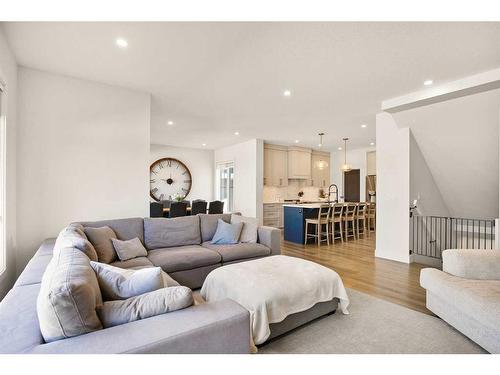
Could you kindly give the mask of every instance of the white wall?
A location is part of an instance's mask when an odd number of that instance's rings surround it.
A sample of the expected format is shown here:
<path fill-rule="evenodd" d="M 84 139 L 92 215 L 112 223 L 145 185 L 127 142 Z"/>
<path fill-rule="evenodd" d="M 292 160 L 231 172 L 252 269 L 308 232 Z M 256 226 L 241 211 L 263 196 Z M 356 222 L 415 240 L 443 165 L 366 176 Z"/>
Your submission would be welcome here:
<path fill-rule="evenodd" d="M 5 272 L 0 275 L 0 301 L 13 283 L 16 275 L 15 271 L 16 267 L 15 263 L 16 245 L 16 129 L 17 125 L 16 118 L 17 113 L 16 109 L 17 95 L 17 67 L 15 59 L 10 50 L 4 35 L 3 30 L 0 25 L 0 80 L 5 84 L 6 89 L 2 99 L 5 99 L 6 125 L 6 171 L 5 175 L 6 181 L 6 185 L 5 198 L 6 202 L 4 222 L 5 226 L 6 266 Z"/>
<path fill-rule="evenodd" d="M 409 127 L 417 142 L 451 215 L 455 217 L 476 218 L 497 218 L 499 211 L 499 126 L 498 109 L 500 105 L 500 90 L 493 90 L 401 112 L 393 115 L 398 127 Z"/>
<path fill-rule="evenodd" d="M 392 116 L 387 113 L 381 113 L 376 116 L 376 128 L 377 150 L 376 158 L 377 180 L 377 226 L 375 255 L 379 257 L 409 263 L 409 212 L 410 190 L 410 132 L 408 128 L 399 129 Z"/>
<path fill-rule="evenodd" d="M 17 163 L 18 167 L 17 181 L 18 195 L 17 209 L 18 237 L 18 271 L 22 269 L 44 238 L 56 236 L 60 229 L 72 221 L 145 216 L 149 214 L 150 102 L 150 95 L 108 85 L 28 69 L 20 67 L 18 77 L 19 82 Z"/>
<path fill-rule="evenodd" d="M 263 141 L 259 139 L 253 139 L 248 141 L 234 145 L 215 150 L 214 157 L 214 164 L 232 161 L 234 164 L 234 211 L 240 211 L 244 216 L 257 217 L 262 222 L 263 202 Z"/>
<path fill-rule="evenodd" d="M 410 203 L 418 199 L 416 212 L 420 215 L 425 216 L 431 215 L 438 216 L 449 216 L 450 212 L 444 200 L 424 157 L 421 152 L 419 147 L 410 129 Z"/>
<path fill-rule="evenodd" d="M 366 153 L 370 151 L 375 151 L 375 147 L 355 149 L 349 150 L 348 146 L 347 157 L 347 163 L 354 169 L 360 169 L 360 200 L 363 201 L 366 199 L 366 186 L 367 164 L 367 157 Z M 331 183 L 335 183 L 339 189 L 339 196 L 343 198 L 344 194 L 343 189 L 343 173 L 341 169 L 344 163 L 344 151 L 339 151 L 331 153 Z"/>
<path fill-rule="evenodd" d="M 208 150 L 178 147 L 154 144 L 151 144 L 150 151 L 150 164 L 159 159 L 167 157 L 175 158 L 181 161 L 187 166 L 191 173 L 192 177 L 192 187 L 190 193 L 186 199 L 190 200 L 199 199 L 210 201 L 214 199 L 213 189 L 214 185 L 214 150 Z"/>

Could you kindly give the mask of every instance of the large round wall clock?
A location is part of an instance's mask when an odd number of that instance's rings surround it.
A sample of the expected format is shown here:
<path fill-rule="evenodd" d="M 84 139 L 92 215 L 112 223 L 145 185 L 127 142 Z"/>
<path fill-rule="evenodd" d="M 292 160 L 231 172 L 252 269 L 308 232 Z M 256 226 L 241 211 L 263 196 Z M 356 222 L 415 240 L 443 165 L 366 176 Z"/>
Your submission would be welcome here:
<path fill-rule="evenodd" d="M 192 184 L 192 178 L 189 170 L 183 162 L 173 158 L 163 158 L 154 162 L 150 167 L 150 196 L 157 201 L 173 199 L 177 195 L 185 197 L 189 194 Z"/>

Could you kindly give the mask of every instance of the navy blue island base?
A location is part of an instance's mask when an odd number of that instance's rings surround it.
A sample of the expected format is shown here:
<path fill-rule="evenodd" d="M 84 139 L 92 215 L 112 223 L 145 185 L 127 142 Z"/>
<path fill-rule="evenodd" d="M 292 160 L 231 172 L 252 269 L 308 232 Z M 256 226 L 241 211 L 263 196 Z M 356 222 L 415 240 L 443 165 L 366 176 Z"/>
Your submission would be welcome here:
<path fill-rule="evenodd" d="M 305 220 L 308 218 L 317 218 L 319 208 L 312 208 L 296 206 L 284 206 L 284 240 L 286 241 L 293 242 L 299 244 L 304 244 L 305 234 Z M 314 230 L 314 226 L 310 226 L 309 231 L 312 234 Z M 314 238 L 310 238 L 307 242 L 314 242 Z"/>

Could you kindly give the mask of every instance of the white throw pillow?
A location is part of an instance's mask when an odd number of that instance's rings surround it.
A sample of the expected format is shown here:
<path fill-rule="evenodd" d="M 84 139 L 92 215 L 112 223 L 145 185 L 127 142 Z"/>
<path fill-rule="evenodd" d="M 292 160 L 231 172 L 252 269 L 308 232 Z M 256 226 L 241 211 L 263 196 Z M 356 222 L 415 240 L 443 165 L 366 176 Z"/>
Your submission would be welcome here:
<path fill-rule="evenodd" d="M 258 235 L 258 218 L 245 217 L 240 215 L 231 214 L 231 223 L 243 223 L 243 226 L 239 241 L 243 243 L 257 243 Z"/>
<path fill-rule="evenodd" d="M 120 300 L 125 299 L 156 290 L 164 287 L 164 279 L 162 275 L 162 271 L 160 267 L 152 267 L 135 270 L 118 268 L 107 264 L 91 261 L 90 264 L 96 274 L 101 292 L 105 300 Z"/>
<path fill-rule="evenodd" d="M 166 313 L 188 307 L 193 304 L 193 298 L 191 289 L 183 286 L 176 286 L 174 287 L 164 288 L 138 296 L 124 300 L 110 301 L 105 302 L 102 306 L 97 309 L 97 313 L 101 321 L 104 328 L 106 328 Z"/>
<path fill-rule="evenodd" d="M 147 251 L 138 237 L 125 241 L 112 238 L 111 240 L 118 257 L 122 261 L 123 261 L 143 256 L 147 256 Z"/>

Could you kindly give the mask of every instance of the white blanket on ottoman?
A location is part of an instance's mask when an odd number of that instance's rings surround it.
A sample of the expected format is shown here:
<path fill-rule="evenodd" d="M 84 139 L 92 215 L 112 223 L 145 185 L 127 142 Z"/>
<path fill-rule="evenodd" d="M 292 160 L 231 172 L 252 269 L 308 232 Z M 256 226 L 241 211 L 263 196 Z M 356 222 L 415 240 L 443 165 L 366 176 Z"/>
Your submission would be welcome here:
<path fill-rule="evenodd" d="M 287 256 L 278 255 L 255 260 L 228 265 L 216 269 L 208 275 L 201 290 L 201 294 L 206 301 L 211 302 L 228 298 L 237 302 L 249 311 L 252 332 L 254 343 L 258 345 L 266 341 L 270 334 L 269 324 L 283 321 L 289 315 L 307 310 L 316 304 L 338 298 L 340 308 L 344 314 L 348 314 L 347 309 L 349 302 L 342 280 L 336 272 L 319 264 L 301 259 Z"/>

